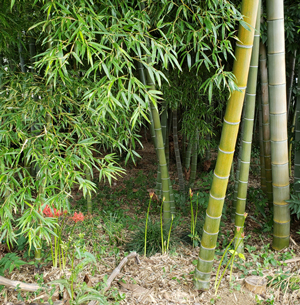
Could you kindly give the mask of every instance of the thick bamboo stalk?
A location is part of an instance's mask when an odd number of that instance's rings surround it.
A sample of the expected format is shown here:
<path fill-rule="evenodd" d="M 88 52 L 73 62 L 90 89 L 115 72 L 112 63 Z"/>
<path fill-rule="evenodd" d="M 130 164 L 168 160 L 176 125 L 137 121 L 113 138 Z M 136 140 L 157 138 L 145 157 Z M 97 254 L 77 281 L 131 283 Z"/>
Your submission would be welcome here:
<path fill-rule="evenodd" d="M 272 248 L 279 250 L 285 248 L 289 245 L 290 225 L 290 217 L 289 204 L 285 201 L 289 199 L 289 179 L 288 156 L 287 114 L 286 93 L 285 54 L 284 19 L 284 0 L 267 0 L 268 39 L 268 53 L 269 75 L 270 120 L 271 138 L 271 156 L 272 170 L 273 192 L 274 224 L 273 233 L 273 239 Z"/>
<path fill-rule="evenodd" d="M 176 161 L 176 165 L 179 182 L 179 188 L 180 192 L 184 192 L 185 188 L 185 183 L 183 173 L 181 160 L 180 156 L 180 152 L 178 142 L 178 130 L 177 113 L 177 109 L 176 109 L 172 111 L 173 117 L 173 138 L 175 157 Z"/>
<path fill-rule="evenodd" d="M 206 211 L 206 215 L 198 261 L 194 276 L 196 289 L 203 290 L 209 289 L 211 272 L 213 263 L 216 244 L 217 240 L 224 201 L 232 162 L 234 153 L 241 115 L 247 82 L 254 35 L 254 30 L 259 0 L 243 0 L 241 12 L 245 20 L 250 26 L 250 30 L 240 26 L 238 35 L 239 41 L 236 45 L 235 56 L 236 59 L 234 63 L 233 70 L 240 91 L 233 91 L 227 105 L 224 120 L 216 165 L 209 198 L 208 207 Z"/>
<path fill-rule="evenodd" d="M 259 56 L 260 30 L 260 13 L 261 1 L 260 1 L 257 14 L 256 23 L 256 31 L 254 37 L 253 48 L 251 58 L 250 67 L 247 85 L 244 109 L 243 126 L 243 131 L 241 140 L 240 169 L 238 184 L 235 218 L 235 230 L 239 229 L 242 234 L 244 231 L 244 226 L 245 218 L 244 216 L 246 207 L 247 191 L 251 156 L 251 152 L 255 110 L 256 94 L 257 80 Z M 241 233 L 235 239 L 235 248 L 238 253 L 244 253 L 244 241 Z"/>
<path fill-rule="evenodd" d="M 262 115 L 263 137 L 264 159 L 265 168 L 266 186 L 266 193 L 268 200 L 269 204 L 272 204 L 273 200 L 272 179 L 271 153 L 270 127 L 269 108 L 269 100 L 268 77 L 267 61 L 266 52 L 266 48 L 262 41 L 260 43 L 260 75 L 261 83 Z"/>
<path fill-rule="evenodd" d="M 295 147 L 294 168 L 294 188 L 296 195 L 300 195 L 300 183 L 297 181 L 300 181 L 300 130 L 300 64 L 298 67 L 298 94 L 296 102 L 295 117 Z"/>

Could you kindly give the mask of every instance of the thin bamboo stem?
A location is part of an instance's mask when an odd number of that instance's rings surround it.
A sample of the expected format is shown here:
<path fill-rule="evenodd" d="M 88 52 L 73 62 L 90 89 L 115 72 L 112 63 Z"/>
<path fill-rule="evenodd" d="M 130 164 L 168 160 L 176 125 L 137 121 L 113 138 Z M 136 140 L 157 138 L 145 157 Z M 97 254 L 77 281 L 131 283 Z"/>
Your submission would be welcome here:
<path fill-rule="evenodd" d="M 250 165 L 252 141 L 255 111 L 256 91 L 258 69 L 259 55 L 260 29 L 260 11 L 261 3 L 259 3 L 256 21 L 256 31 L 254 37 L 250 66 L 245 99 L 243 123 L 243 131 L 241 140 L 240 169 L 238 184 L 235 218 L 235 248 L 238 253 L 244 253 L 244 243 L 243 236 L 244 228 L 246 203 L 248 182 Z M 239 229 L 241 234 L 237 234 L 237 229 Z"/>
<path fill-rule="evenodd" d="M 181 160 L 180 156 L 180 152 L 178 142 L 178 128 L 177 113 L 177 109 L 176 109 L 172 111 L 173 117 L 173 138 L 175 157 L 176 161 L 176 165 L 179 182 L 179 190 L 180 192 L 184 192 L 185 188 L 185 183 L 183 173 Z"/>
<path fill-rule="evenodd" d="M 265 168 L 266 186 L 266 194 L 268 199 L 269 205 L 273 202 L 272 177 L 271 154 L 270 126 L 269 101 L 268 76 L 266 49 L 266 48 L 262 41 L 260 43 L 260 69 L 261 83 L 262 115 L 263 137 L 264 159 Z"/>

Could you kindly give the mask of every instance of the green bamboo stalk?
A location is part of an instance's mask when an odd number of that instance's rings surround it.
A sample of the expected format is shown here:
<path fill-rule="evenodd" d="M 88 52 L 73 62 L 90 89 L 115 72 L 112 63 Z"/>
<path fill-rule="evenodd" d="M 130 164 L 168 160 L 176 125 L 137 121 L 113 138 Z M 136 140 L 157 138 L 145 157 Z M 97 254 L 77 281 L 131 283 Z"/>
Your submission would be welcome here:
<path fill-rule="evenodd" d="M 188 145 L 186 149 L 185 158 L 185 170 L 188 171 L 190 167 L 191 159 L 192 150 L 193 146 L 193 143 L 190 138 L 188 144 Z"/>
<path fill-rule="evenodd" d="M 87 212 L 90 216 L 92 213 L 92 204 L 91 193 L 89 192 L 88 191 L 86 196 L 87 204 Z M 86 169 L 85 174 L 87 180 L 91 181 L 92 177 L 91 178 L 91 173 L 89 169 Z"/>
<path fill-rule="evenodd" d="M 300 181 L 300 64 L 298 67 L 298 95 L 296 101 L 295 118 L 295 147 L 294 168 L 294 186 L 295 194 L 299 196 L 300 194 L 300 183 L 297 181 Z"/>
<path fill-rule="evenodd" d="M 266 52 L 266 48 L 262 41 L 260 43 L 260 75 L 261 79 L 262 105 L 262 114 L 263 136 L 264 158 L 266 182 L 266 193 L 268 200 L 270 206 L 273 201 L 272 177 L 271 154 L 270 126 L 269 109 L 269 99 L 268 78 L 267 61 Z"/>
<path fill-rule="evenodd" d="M 291 105 L 292 96 L 292 92 L 294 79 L 295 69 L 296 63 L 297 49 L 295 49 L 293 55 L 292 54 L 291 67 L 290 71 L 291 69 L 289 80 L 288 86 L 289 85 L 288 89 L 287 100 L 287 113 L 289 117 L 290 103 Z"/>
<path fill-rule="evenodd" d="M 199 134 L 198 130 L 197 129 L 196 134 L 195 140 L 194 142 L 192 152 L 191 172 L 189 183 L 190 183 L 190 187 L 191 189 L 194 183 L 196 178 L 197 168 L 198 152 Z"/>
<path fill-rule="evenodd" d="M 18 48 L 19 56 L 21 71 L 22 73 L 26 73 L 25 63 L 23 55 L 23 47 L 20 35 L 18 37 L 19 43 Z"/>
<path fill-rule="evenodd" d="M 258 68 L 259 56 L 260 28 L 260 13 L 261 1 L 260 1 L 258 8 L 256 22 L 256 31 L 254 37 L 250 66 L 245 99 L 243 123 L 243 131 L 241 140 L 240 169 L 238 184 L 235 218 L 235 233 L 236 233 L 238 228 L 241 234 L 236 234 L 234 242 L 236 251 L 239 253 L 244 253 L 244 242 L 243 237 L 245 217 L 244 215 L 246 206 L 247 192 L 251 155 L 252 141 L 255 111 L 256 92 Z"/>
<path fill-rule="evenodd" d="M 166 146 L 167 129 L 168 117 L 168 112 L 165 101 L 164 103 L 163 101 L 162 109 L 163 107 L 162 112 L 160 116 L 161 118 L 161 125 L 163 137 L 164 146 Z"/>
<path fill-rule="evenodd" d="M 261 94 L 259 93 L 257 97 L 259 110 L 259 134 L 260 152 L 260 158 L 261 176 L 261 188 L 266 195 L 267 190 L 266 189 L 266 180 L 265 165 L 264 148 L 263 135 L 262 112 L 262 105 Z"/>
<path fill-rule="evenodd" d="M 289 204 L 285 201 L 289 199 L 289 181 L 288 158 L 287 114 L 286 93 L 285 54 L 284 19 L 284 0 L 267 0 L 268 39 L 268 53 L 269 75 L 270 113 L 271 147 L 272 178 L 273 186 L 273 201 L 274 217 L 273 240 L 272 247 L 277 250 L 285 248 L 289 245 L 290 227 L 290 219 Z"/>
<path fill-rule="evenodd" d="M 151 108 L 149 112 L 150 124 L 150 129 L 151 137 L 155 150 L 157 158 L 157 160 L 159 160 L 156 137 L 154 127 L 153 117 L 152 115 Z M 155 192 L 159 199 L 161 199 L 161 194 L 162 186 L 161 177 L 160 166 L 158 163 L 157 173 L 156 184 L 155 188 Z M 147 85 L 147 82 L 143 65 L 142 66 L 141 62 L 138 62 L 137 67 L 137 69 L 139 73 L 139 77 L 141 81 L 144 85 Z"/>
<path fill-rule="evenodd" d="M 234 224 L 235 223 L 236 209 L 238 193 L 238 189 L 240 173 L 241 158 L 242 148 L 241 150 L 242 135 L 238 144 L 238 150 L 237 167 L 235 175 L 234 187 L 234 191 L 233 195 L 231 213 L 231 220 Z M 231 177 L 234 177 L 234 173 L 233 175 L 232 172 L 234 165 L 234 160 L 233 160 L 231 168 Z M 241 126 L 241 132 L 240 130 L 241 136 L 243 133 L 243 123 Z"/>
<path fill-rule="evenodd" d="M 156 138 L 158 157 L 160 167 L 162 186 L 162 195 L 164 199 L 163 206 L 163 218 L 165 230 L 169 231 L 168 230 L 171 223 L 171 214 L 175 214 L 175 208 L 174 201 L 171 201 L 170 194 L 170 185 L 171 187 L 168 169 L 166 159 L 161 126 L 160 118 L 158 110 L 156 106 L 152 103 L 150 103 L 150 107 L 153 119 L 154 126 Z M 145 69 L 145 73 L 148 86 L 150 86 L 152 90 L 155 90 L 155 86 L 148 72 Z"/>
<path fill-rule="evenodd" d="M 179 190 L 180 192 L 184 192 L 185 188 L 185 183 L 183 173 L 181 160 L 180 156 L 180 152 L 178 142 L 178 138 L 177 113 L 177 109 L 175 109 L 172 111 L 173 117 L 173 138 L 175 157 L 176 161 L 176 165 L 179 182 Z"/>
<path fill-rule="evenodd" d="M 210 279 L 219 229 L 223 206 L 232 162 L 234 153 L 241 115 L 247 82 L 249 68 L 254 34 L 254 28 L 257 14 L 258 4 L 258 0 L 243 0 L 241 13 L 244 17 L 244 21 L 250 25 L 250 31 L 240 25 L 238 36 L 239 41 L 236 45 L 235 58 L 233 69 L 239 91 L 233 91 L 229 99 L 226 109 L 216 165 L 210 193 L 201 243 L 199 257 L 194 277 L 195 281 L 195 288 L 199 290 L 205 290 L 209 289 Z"/>

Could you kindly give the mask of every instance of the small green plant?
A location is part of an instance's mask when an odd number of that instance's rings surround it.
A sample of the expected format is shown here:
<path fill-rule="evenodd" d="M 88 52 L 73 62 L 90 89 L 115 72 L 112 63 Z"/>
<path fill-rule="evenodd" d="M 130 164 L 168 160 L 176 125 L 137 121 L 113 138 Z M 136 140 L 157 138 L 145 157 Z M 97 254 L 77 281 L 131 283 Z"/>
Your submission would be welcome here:
<path fill-rule="evenodd" d="M 16 267 L 19 271 L 20 267 L 20 266 L 28 264 L 33 264 L 33 262 L 29 262 L 29 263 L 23 261 L 14 253 L 7 253 L 0 261 L 0 275 L 3 276 L 6 269 L 7 270 L 8 270 L 10 274 Z"/>
<path fill-rule="evenodd" d="M 149 197 L 150 195 L 149 203 L 147 211 L 146 219 L 145 230 L 145 239 L 144 243 L 145 241 L 144 250 L 144 256 L 146 257 L 147 250 L 146 252 L 147 246 L 147 232 L 148 222 L 150 210 L 150 206 L 151 204 L 152 198 L 154 194 L 153 192 L 150 192 Z"/>
<path fill-rule="evenodd" d="M 231 282 L 233 266 L 233 263 L 236 256 L 237 256 L 242 259 L 245 260 L 245 258 L 244 254 L 240 253 L 237 252 L 238 246 L 239 248 L 240 243 L 244 237 L 244 232 L 241 232 L 240 228 L 238 227 L 234 236 L 226 248 L 223 254 L 220 262 L 218 268 L 216 276 L 215 285 L 215 295 L 217 295 L 217 292 L 222 279 L 230 263 L 231 266 L 230 271 L 230 282 Z M 231 253 L 231 257 L 228 261 L 225 267 L 223 272 L 220 276 L 220 279 L 219 276 L 220 270 L 223 261 L 226 256 L 227 252 Z M 235 245 L 234 249 L 229 249 L 232 243 L 235 239 L 239 240 L 239 242 Z M 245 213 L 244 216 L 244 222 L 247 216 L 247 213 Z M 243 224 L 241 227 L 243 227 L 244 223 Z"/>
<path fill-rule="evenodd" d="M 48 284 L 59 284 L 61 292 L 65 288 L 68 293 L 70 297 L 70 305 L 84 304 L 89 301 L 99 301 L 100 304 L 109 304 L 106 299 L 102 291 L 99 291 L 95 289 L 88 287 L 85 282 L 80 282 L 76 283 L 76 294 L 74 289 L 75 285 L 75 281 L 78 277 L 78 275 L 87 265 L 96 263 L 96 259 L 91 253 L 87 252 L 79 247 L 75 245 L 72 257 L 72 261 L 71 276 L 68 278 L 64 278 L 52 281 Z M 75 255 L 77 259 L 82 259 L 75 267 L 74 262 Z"/>
<path fill-rule="evenodd" d="M 161 251 L 161 234 L 160 223 L 157 221 L 152 220 L 149 216 L 147 228 L 146 251 L 146 256 L 150 256 Z M 138 225 L 133 233 L 131 241 L 126 245 L 126 251 L 135 251 L 140 254 L 142 255 L 144 254 L 145 244 L 144 245 L 145 237 L 145 226 L 143 225 Z"/>
<path fill-rule="evenodd" d="M 269 298 L 265 300 L 258 299 L 260 298 L 256 295 L 255 294 L 255 298 L 256 304 L 265 305 L 273 305 L 274 303 L 274 296 L 272 296 Z"/>
<path fill-rule="evenodd" d="M 200 238 L 196 230 L 197 219 L 198 213 L 198 193 L 197 195 L 196 208 L 194 214 L 193 202 L 192 204 L 193 193 L 191 189 L 189 191 L 190 200 L 191 212 L 191 232 L 188 236 L 191 238 L 193 247 L 197 247 L 199 245 L 200 239 Z"/>
<path fill-rule="evenodd" d="M 290 208 L 291 214 L 295 214 L 298 220 L 299 220 L 300 216 L 300 194 L 298 193 L 296 194 L 291 194 L 291 199 L 286 201 L 290 204 L 289 205 Z M 295 182 L 298 183 L 299 183 L 299 181 Z"/>
<path fill-rule="evenodd" d="M 111 245 L 118 244 L 122 244 L 124 239 L 122 233 L 122 231 L 124 227 L 122 220 L 123 220 L 123 215 L 117 212 L 111 213 L 113 212 L 108 212 L 110 213 L 103 218 L 104 223 L 103 227 L 105 231 L 108 235 L 109 237 L 109 241 Z"/>

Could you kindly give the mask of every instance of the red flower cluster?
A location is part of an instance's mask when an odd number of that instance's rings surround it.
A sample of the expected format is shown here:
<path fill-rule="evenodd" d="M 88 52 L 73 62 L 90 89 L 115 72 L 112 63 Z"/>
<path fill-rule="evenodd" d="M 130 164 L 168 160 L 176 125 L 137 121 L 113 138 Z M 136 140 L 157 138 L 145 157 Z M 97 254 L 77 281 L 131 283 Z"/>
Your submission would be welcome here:
<path fill-rule="evenodd" d="M 72 216 L 71 218 L 74 222 L 75 221 L 76 224 L 78 221 L 83 221 L 84 220 L 84 216 L 81 212 L 77 214 L 75 211 L 73 218 Z"/>
<path fill-rule="evenodd" d="M 54 216 L 51 209 L 47 204 L 43 211 L 44 215 L 48 217 L 53 217 L 53 216 L 58 218 L 59 217 L 62 215 L 67 213 L 66 209 L 65 211 L 61 211 L 55 208 L 53 208 L 54 214 Z"/>

